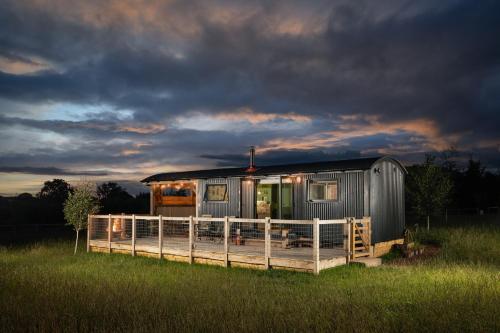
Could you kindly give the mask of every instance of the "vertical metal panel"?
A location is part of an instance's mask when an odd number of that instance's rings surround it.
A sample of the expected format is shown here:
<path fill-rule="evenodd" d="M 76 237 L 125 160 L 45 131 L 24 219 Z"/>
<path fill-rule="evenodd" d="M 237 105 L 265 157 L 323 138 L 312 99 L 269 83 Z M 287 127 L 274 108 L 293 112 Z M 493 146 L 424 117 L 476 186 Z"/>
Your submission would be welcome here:
<path fill-rule="evenodd" d="M 370 174 L 371 176 L 370 170 L 367 170 L 363 172 L 363 194 L 364 192 L 363 199 L 363 216 L 370 216 Z"/>
<path fill-rule="evenodd" d="M 234 216 L 239 217 L 240 215 L 240 178 L 215 178 L 213 179 L 199 180 L 198 194 L 200 197 L 200 208 L 199 215 L 211 215 L 214 217 Z M 226 184 L 228 192 L 228 202 L 208 202 L 204 200 L 206 187 L 207 184 Z"/>
<path fill-rule="evenodd" d="M 255 218 L 255 182 L 252 180 L 242 180 L 241 183 L 241 218 Z"/>
<path fill-rule="evenodd" d="M 330 219 L 343 218 L 347 216 L 361 218 L 364 213 L 364 186 L 363 171 L 358 172 L 336 172 L 312 174 L 303 175 L 301 183 L 295 183 L 294 190 L 294 218 L 299 219 L 311 219 L 315 218 L 324 219 Z M 313 202 L 307 201 L 307 185 L 309 180 L 337 180 L 339 188 L 339 200 L 334 202 Z"/>
<path fill-rule="evenodd" d="M 370 172 L 370 215 L 372 219 L 372 242 L 379 242 L 395 239 L 401 237 L 404 229 L 404 171 L 395 163 L 389 160 L 382 160 L 374 165 Z M 375 172 L 375 170 L 380 170 L 380 172 Z"/>

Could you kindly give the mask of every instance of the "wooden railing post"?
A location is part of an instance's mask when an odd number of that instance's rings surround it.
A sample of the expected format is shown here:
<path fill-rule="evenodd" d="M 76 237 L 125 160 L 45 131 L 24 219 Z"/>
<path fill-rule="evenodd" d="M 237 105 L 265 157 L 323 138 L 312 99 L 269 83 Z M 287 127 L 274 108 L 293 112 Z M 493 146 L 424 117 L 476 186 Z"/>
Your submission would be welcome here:
<path fill-rule="evenodd" d="M 132 243 L 131 252 L 132 256 L 135 256 L 136 252 L 135 250 L 136 246 L 136 217 L 134 213 L 132 216 Z"/>
<path fill-rule="evenodd" d="M 163 221 L 161 213 L 158 218 L 158 235 L 159 259 L 163 258 L 162 257 L 163 241 Z"/>
<path fill-rule="evenodd" d="M 351 256 L 351 228 L 350 219 L 346 218 L 345 220 L 345 224 L 343 225 L 344 241 L 344 248 L 346 255 L 346 264 L 349 264 Z"/>
<path fill-rule="evenodd" d="M 228 267 L 228 260 L 229 240 L 229 217 L 225 215 L 224 220 L 224 262 L 224 266 L 227 267 Z"/>
<path fill-rule="evenodd" d="M 90 248 L 91 232 L 91 227 L 92 219 L 90 214 L 88 215 L 87 226 L 87 252 L 90 252 Z"/>
<path fill-rule="evenodd" d="M 108 217 L 108 249 L 109 253 L 111 253 L 112 231 L 112 223 L 111 214 L 109 214 Z"/>
<path fill-rule="evenodd" d="M 193 254 L 194 228 L 194 221 L 193 216 L 189 216 L 189 263 L 192 264 L 193 262 Z"/>
<path fill-rule="evenodd" d="M 368 230 L 367 228 L 368 236 L 368 250 L 370 254 L 370 256 L 373 256 L 373 250 L 371 244 L 372 246 L 372 236 L 371 221 L 371 217 L 366 217 L 367 224 Z"/>
<path fill-rule="evenodd" d="M 264 266 L 265 264 L 265 269 L 269 269 L 270 265 L 271 247 L 271 236 L 270 231 L 271 227 L 270 218 L 266 216 L 265 221 L 265 259 Z"/>
<path fill-rule="evenodd" d="M 313 254 L 314 268 L 313 270 L 315 275 L 319 274 L 320 270 L 320 228 L 319 219 L 314 217 L 313 222 Z"/>
<path fill-rule="evenodd" d="M 349 218 L 350 222 L 351 238 L 351 242 L 350 247 L 351 247 L 350 251 L 351 255 L 351 259 L 355 259 L 355 246 L 356 239 L 355 224 L 356 222 L 354 218 Z"/>

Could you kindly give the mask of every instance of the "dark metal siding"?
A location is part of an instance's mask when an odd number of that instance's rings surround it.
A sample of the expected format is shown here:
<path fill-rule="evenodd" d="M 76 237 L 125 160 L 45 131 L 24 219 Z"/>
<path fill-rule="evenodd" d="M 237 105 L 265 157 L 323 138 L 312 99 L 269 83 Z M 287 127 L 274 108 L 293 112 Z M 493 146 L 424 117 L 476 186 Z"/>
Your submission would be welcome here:
<path fill-rule="evenodd" d="M 363 217 L 364 201 L 364 189 L 363 172 L 338 172 L 315 174 L 303 175 L 301 183 L 295 184 L 294 189 L 295 200 L 294 201 L 294 219 L 310 219 L 314 218 L 327 219 L 338 219 L 346 217 L 355 217 L 359 218 Z M 339 180 L 339 200 L 335 202 L 313 202 L 307 201 L 307 184 L 309 180 Z"/>
<path fill-rule="evenodd" d="M 241 180 L 241 218 L 255 218 L 255 184 L 253 180 Z"/>
<path fill-rule="evenodd" d="M 199 180 L 198 194 L 200 199 L 200 209 L 198 213 L 200 215 L 212 215 L 212 217 L 217 217 L 232 216 L 239 217 L 240 213 L 240 178 L 215 178 L 213 179 L 203 179 Z M 204 200 L 206 187 L 206 184 L 227 184 L 228 188 L 228 202 L 208 202 Z"/>
<path fill-rule="evenodd" d="M 374 164 L 370 172 L 370 214 L 372 221 L 372 242 L 380 242 L 400 238 L 403 232 L 405 223 L 404 198 L 404 171 L 395 163 L 389 160 L 383 160 Z M 380 173 L 374 172 L 379 169 Z"/>

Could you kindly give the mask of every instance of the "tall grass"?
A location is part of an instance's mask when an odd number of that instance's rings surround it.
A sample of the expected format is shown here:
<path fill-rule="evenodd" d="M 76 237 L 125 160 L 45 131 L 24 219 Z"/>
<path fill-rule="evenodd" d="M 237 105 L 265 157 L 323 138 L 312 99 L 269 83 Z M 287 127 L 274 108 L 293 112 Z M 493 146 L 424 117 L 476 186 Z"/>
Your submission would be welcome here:
<path fill-rule="evenodd" d="M 343 332 L 394 331 L 446 331 L 453 332 L 476 331 L 498 331 L 500 327 L 500 283 L 498 249 L 488 250 L 491 245 L 499 246 L 499 229 L 437 229 L 425 237 L 442 243 L 443 249 L 440 256 L 433 261 L 416 266 L 367 268 L 356 266 L 345 266 L 322 272 L 320 276 L 282 271 L 261 271 L 186 264 L 122 255 L 92 254 L 82 253 L 71 256 L 71 242 L 52 242 L 0 250 L 0 332 L 23 331 L 136 331 L 180 331 L 258 332 L 339 331 Z"/>

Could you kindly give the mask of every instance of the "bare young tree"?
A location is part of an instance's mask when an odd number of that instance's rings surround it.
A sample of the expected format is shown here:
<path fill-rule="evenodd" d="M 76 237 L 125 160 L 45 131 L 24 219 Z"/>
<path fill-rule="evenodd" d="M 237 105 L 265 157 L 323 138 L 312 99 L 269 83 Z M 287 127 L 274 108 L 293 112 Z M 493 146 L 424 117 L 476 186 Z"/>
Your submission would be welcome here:
<path fill-rule="evenodd" d="M 88 182 L 83 182 L 76 186 L 73 193 L 70 193 L 64 205 L 64 214 L 68 225 L 72 225 L 76 233 L 76 237 L 74 253 L 75 255 L 78 247 L 79 233 L 80 231 L 87 228 L 88 215 L 97 213 L 99 209 L 98 201 L 95 195 L 95 184 Z"/>

